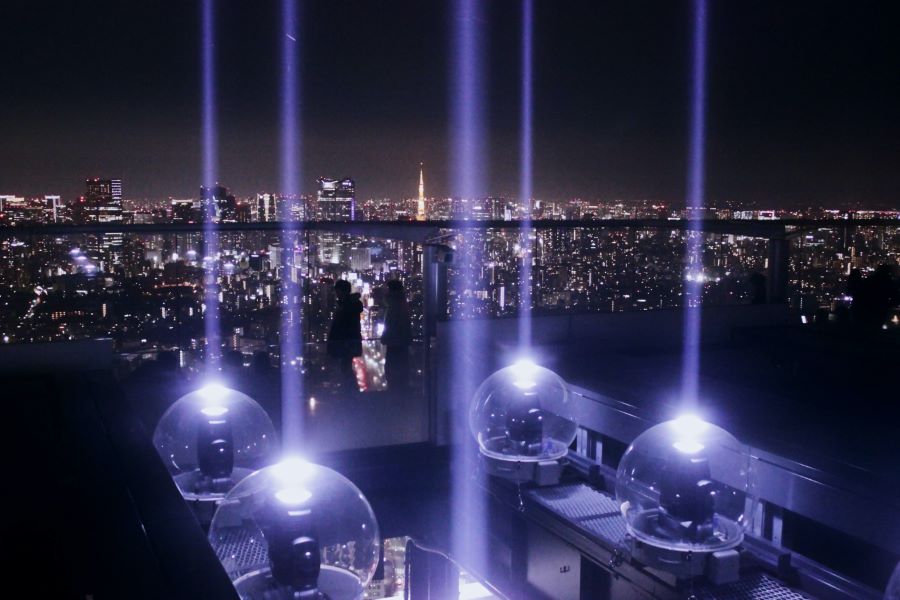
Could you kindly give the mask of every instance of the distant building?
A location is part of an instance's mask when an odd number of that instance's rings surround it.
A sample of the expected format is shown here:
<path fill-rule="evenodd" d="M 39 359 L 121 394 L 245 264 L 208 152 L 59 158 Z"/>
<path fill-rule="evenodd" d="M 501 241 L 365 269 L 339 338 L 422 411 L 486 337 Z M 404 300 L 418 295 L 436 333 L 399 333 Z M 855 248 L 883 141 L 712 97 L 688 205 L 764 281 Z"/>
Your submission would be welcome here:
<path fill-rule="evenodd" d="M 20 201 L 24 202 L 24 197 L 19 197 L 12 195 L 0 195 L 0 212 L 5 212 L 9 209 L 10 203 L 16 203 Z"/>
<path fill-rule="evenodd" d="M 206 187 L 201 187 L 201 205 L 204 214 L 210 215 L 214 222 L 227 223 L 233 223 L 238 221 L 237 208 L 237 202 L 234 195 L 230 194 L 227 188 L 220 185 Z"/>
<path fill-rule="evenodd" d="M 15 224 L 27 223 L 30 219 L 30 212 L 25 198 L 11 195 L 2 195 L 0 198 L 0 215 L 4 223 Z"/>
<path fill-rule="evenodd" d="M 81 199 L 80 216 L 80 223 L 114 223 L 123 221 L 122 192 L 122 179 L 106 179 L 94 178 L 86 180 L 86 195 Z"/>
<path fill-rule="evenodd" d="M 470 218 L 476 220 L 499 220 L 506 219 L 508 214 L 507 207 L 508 202 L 503 198 L 493 197 L 478 199 L 472 202 Z"/>
<path fill-rule="evenodd" d="M 375 251 L 373 248 L 367 247 L 355 247 L 351 249 L 350 264 L 352 270 L 358 272 L 368 270 L 372 268 L 372 257 Z"/>
<path fill-rule="evenodd" d="M 152 211 L 148 210 L 140 210 L 132 213 L 131 218 L 131 222 L 134 224 L 152 224 L 154 221 L 154 216 Z"/>
<path fill-rule="evenodd" d="M 279 220 L 278 198 L 275 194 L 267 193 L 258 193 L 255 198 L 252 204 L 252 217 L 255 222 L 271 222 Z"/>
<path fill-rule="evenodd" d="M 61 221 L 63 217 L 63 207 L 60 195 L 45 195 L 44 198 L 46 218 L 45 217 L 46 222 L 53 223 L 57 223 Z"/>
<path fill-rule="evenodd" d="M 423 221 L 427 219 L 426 209 L 426 205 L 424 187 L 424 172 L 423 167 L 420 163 L 420 173 L 418 189 L 418 196 L 416 220 Z"/>
<path fill-rule="evenodd" d="M 322 177 L 317 180 L 319 185 L 318 194 L 318 212 L 320 219 L 328 221 L 355 221 L 355 184 L 353 179 L 349 178 L 337 180 Z"/>
<path fill-rule="evenodd" d="M 86 180 L 86 194 L 79 200 L 78 222 L 85 223 L 123 223 L 124 218 L 122 201 L 123 197 L 123 187 L 121 179 L 109 179 L 94 178 Z M 119 232 L 103 232 L 95 242 L 91 244 L 94 258 L 100 258 L 104 261 L 116 265 L 120 260 L 123 243 L 123 234 Z"/>
<path fill-rule="evenodd" d="M 202 223 L 202 215 L 199 202 L 193 199 L 182 199 L 170 198 L 171 221 L 174 223 Z"/>
<path fill-rule="evenodd" d="M 59 203 L 59 196 L 50 196 L 34 198 L 28 198 L 11 195 L 0 195 L 0 224 L 7 225 L 41 224 L 52 223 L 62 216 Z"/>

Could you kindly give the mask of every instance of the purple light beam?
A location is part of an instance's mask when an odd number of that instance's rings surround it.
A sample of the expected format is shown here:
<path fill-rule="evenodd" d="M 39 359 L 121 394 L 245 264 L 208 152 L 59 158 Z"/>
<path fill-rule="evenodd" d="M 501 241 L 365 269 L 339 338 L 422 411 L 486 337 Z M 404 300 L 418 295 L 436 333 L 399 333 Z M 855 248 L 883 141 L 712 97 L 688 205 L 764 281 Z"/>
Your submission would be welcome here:
<path fill-rule="evenodd" d="M 302 303 L 299 276 L 294 277 L 298 265 L 303 265 L 302 247 L 293 218 L 293 204 L 297 202 L 301 152 L 300 143 L 299 95 L 300 75 L 298 68 L 299 41 L 298 0 L 282 0 L 282 29 L 281 168 L 281 185 L 283 197 L 281 219 L 284 223 L 281 236 L 283 272 L 282 281 L 280 348 L 281 371 L 282 443 L 286 452 L 297 452 L 301 450 L 303 436 L 304 406 L 302 368 Z"/>
<path fill-rule="evenodd" d="M 519 343 L 521 350 L 527 353 L 531 345 L 531 273 L 532 248 L 531 239 L 531 211 L 533 164 L 533 142 L 532 138 L 533 102 L 533 52 L 532 48 L 533 24 L 533 0 L 523 0 L 522 15 L 521 59 L 522 63 L 521 98 L 520 176 L 519 197 L 525 209 L 524 221 L 520 236 L 523 256 L 520 274 Z"/>
<path fill-rule="evenodd" d="M 451 162 L 450 169 L 453 195 L 466 200 L 467 210 L 471 211 L 472 204 L 483 193 L 486 158 L 484 144 L 484 98 L 482 0 L 455 0 L 453 26 L 451 34 L 452 53 L 451 76 Z M 451 548 L 453 555 L 465 561 L 468 568 L 477 572 L 484 568 L 486 553 L 483 536 L 485 529 L 486 516 L 478 500 L 478 492 L 472 478 L 473 465 L 468 458 L 472 440 L 468 430 L 466 407 L 475 390 L 474 366 L 470 361 L 474 351 L 473 342 L 476 338 L 478 321 L 461 317 L 455 323 L 450 341 L 453 355 L 450 397 L 455 403 L 453 431 L 454 438 L 452 507 L 453 529 Z M 463 290 L 472 289 L 473 269 L 469 252 L 465 252 L 465 244 L 473 242 L 460 235 L 457 242 L 461 257 L 457 270 L 458 297 L 464 298 Z M 478 239 L 474 232 L 468 232 L 474 239 Z"/>
<path fill-rule="evenodd" d="M 692 72 L 693 78 L 689 148 L 688 194 L 687 198 L 688 218 L 700 220 L 700 210 L 704 205 L 705 147 L 706 69 L 707 35 L 707 0 L 694 0 L 694 27 Z M 702 273 L 704 238 L 702 230 L 686 233 L 686 271 L 684 275 L 685 300 L 684 305 L 684 344 L 682 362 L 682 378 L 681 401 L 685 409 L 695 408 L 698 402 L 700 360 L 701 306 L 703 286 L 702 278 L 693 276 L 693 269 Z M 690 208 L 694 208 L 694 215 L 690 216 Z"/>
<path fill-rule="evenodd" d="M 201 57 L 202 63 L 202 135 L 203 171 L 203 186 L 208 190 L 216 184 L 218 166 L 215 93 L 215 33 L 214 0 L 202 0 L 202 14 Z M 206 339 L 206 366 L 209 371 L 217 368 L 220 353 L 218 279 L 218 236 L 214 219 L 215 213 L 215 203 L 201 198 L 204 222 L 204 302 L 205 306 L 204 319 Z"/>

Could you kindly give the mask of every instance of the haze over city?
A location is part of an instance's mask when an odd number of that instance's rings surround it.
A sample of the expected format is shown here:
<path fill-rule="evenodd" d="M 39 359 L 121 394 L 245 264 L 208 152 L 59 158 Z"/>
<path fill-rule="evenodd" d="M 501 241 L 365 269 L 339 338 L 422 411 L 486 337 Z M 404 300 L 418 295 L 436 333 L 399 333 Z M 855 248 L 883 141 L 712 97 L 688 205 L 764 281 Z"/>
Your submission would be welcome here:
<path fill-rule="evenodd" d="M 716 2 L 709 9 L 707 196 L 711 204 L 734 202 L 781 209 L 812 205 L 832 207 L 855 203 L 894 208 L 900 193 L 900 117 L 900 43 L 892 31 L 898 9 L 891 3 L 768 2 L 752 4 Z M 199 9 L 195 3 L 79 2 L 40 3 L 12 0 L 0 5 L 0 131 L 0 193 L 26 195 L 60 194 L 66 199 L 83 194 L 83 180 L 90 177 L 121 177 L 129 200 L 195 196 L 201 182 Z M 537 3 L 535 10 L 534 197 L 547 200 L 644 199 L 676 205 L 685 201 L 691 22 L 689 2 L 606 3 L 591 1 Z M 457 196 L 449 180 L 452 14 L 450 2 L 394 1 L 386 8 L 380 3 L 306 2 L 300 9 L 302 163 L 297 165 L 302 193 L 314 193 L 317 176 L 356 178 L 359 198 L 414 198 L 418 163 L 426 163 L 430 196 Z M 232 2 L 218 9 L 215 52 L 220 144 L 219 179 L 239 196 L 279 191 L 279 16 L 276 2 Z M 519 31 L 521 18 L 514 2 L 487 2 L 480 22 L 487 44 L 484 86 L 488 165 L 482 195 L 515 196 L 518 191 Z"/>

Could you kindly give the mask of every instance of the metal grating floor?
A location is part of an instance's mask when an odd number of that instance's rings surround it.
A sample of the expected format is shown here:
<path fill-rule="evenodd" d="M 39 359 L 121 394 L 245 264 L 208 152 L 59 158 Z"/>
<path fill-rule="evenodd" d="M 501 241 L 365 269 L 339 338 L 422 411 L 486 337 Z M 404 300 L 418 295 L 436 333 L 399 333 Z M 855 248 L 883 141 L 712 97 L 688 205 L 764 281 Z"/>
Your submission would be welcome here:
<path fill-rule="evenodd" d="M 536 488 L 528 492 L 533 500 L 592 534 L 602 539 L 611 545 L 618 545 L 624 538 L 627 530 L 624 520 L 614 499 L 583 484 L 579 483 L 562 485 L 548 488 Z"/>
<path fill-rule="evenodd" d="M 529 490 L 527 494 L 531 499 L 576 526 L 606 542 L 611 546 L 615 546 L 622 542 L 627 532 L 625 521 L 620 512 L 617 504 L 613 498 L 584 484 L 578 483 Z M 720 586 L 700 588 L 697 592 L 697 598 L 704 600 L 804 600 L 810 597 L 791 590 L 775 579 L 763 573 L 755 573 L 744 576 L 739 582 Z"/>
<path fill-rule="evenodd" d="M 618 544 L 623 541 L 627 533 L 625 521 L 619 514 L 615 514 L 583 520 L 579 523 L 583 528 L 609 542 L 613 544 Z"/>
<path fill-rule="evenodd" d="M 221 530 L 221 540 L 217 548 L 217 556 L 229 572 L 243 572 L 268 565 L 268 555 L 266 546 L 263 540 L 255 538 L 247 534 L 246 529 L 242 528 L 231 528 Z"/>
<path fill-rule="evenodd" d="M 698 598 L 705 600 L 804 600 L 810 597 L 789 589 L 776 580 L 763 573 L 747 575 L 737 582 L 703 590 L 698 593 Z"/>
<path fill-rule="evenodd" d="M 619 513 L 618 507 L 614 499 L 595 490 L 584 484 L 578 483 L 530 490 L 529 493 L 536 501 L 557 513 L 569 519 L 578 520 L 595 517 L 602 514 Z"/>

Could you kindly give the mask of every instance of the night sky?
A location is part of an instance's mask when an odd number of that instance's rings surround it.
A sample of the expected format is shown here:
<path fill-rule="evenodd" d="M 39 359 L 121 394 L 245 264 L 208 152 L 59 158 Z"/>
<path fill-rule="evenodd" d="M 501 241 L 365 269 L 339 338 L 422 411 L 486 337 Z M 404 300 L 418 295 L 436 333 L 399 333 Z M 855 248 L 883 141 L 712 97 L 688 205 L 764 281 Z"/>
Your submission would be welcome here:
<path fill-rule="evenodd" d="M 710 204 L 728 200 L 777 207 L 861 203 L 900 207 L 900 10 L 895 2 L 823 2 L 710 0 L 708 94 L 707 197 Z M 143 1 L 69 1 L 3 0 L 0 8 L 0 193 L 78 195 L 88 176 L 122 176 L 128 199 L 195 196 L 201 179 L 200 132 L 199 0 Z M 628 2 L 536 0 L 534 196 L 545 199 L 646 198 L 679 204 L 684 198 L 690 75 L 691 3 L 682 1 Z M 433 0 L 391 1 L 306 0 L 302 8 L 303 191 L 314 191 L 316 176 L 355 177 L 359 198 L 415 196 L 418 163 L 424 160 L 428 195 L 449 195 L 451 4 Z M 217 42 L 221 181 L 240 195 L 277 190 L 279 179 L 280 2 L 269 0 L 219 0 Z M 519 56 L 520 4 L 513 0 L 487 2 L 485 20 L 490 180 L 484 193 L 516 195 L 518 185 Z"/>

